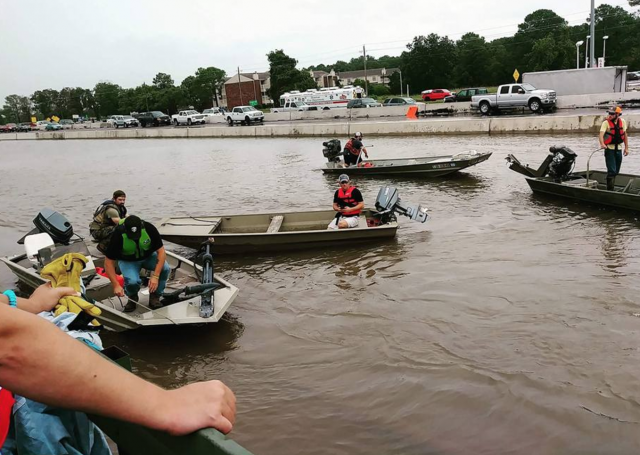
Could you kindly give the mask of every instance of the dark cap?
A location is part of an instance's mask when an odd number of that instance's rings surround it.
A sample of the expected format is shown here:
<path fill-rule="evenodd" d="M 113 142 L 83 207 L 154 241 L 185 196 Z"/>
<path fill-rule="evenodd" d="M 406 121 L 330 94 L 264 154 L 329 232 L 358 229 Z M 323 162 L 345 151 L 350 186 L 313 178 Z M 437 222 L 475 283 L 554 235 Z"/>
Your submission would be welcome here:
<path fill-rule="evenodd" d="M 339 177 L 338 181 L 341 183 L 344 182 L 349 182 L 349 176 L 346 174 L 341 174 Z"/>
<path fill-rule="evenodd" d="M 124 222 L 124 226 L 125 232 L 129 238 L 134 239 L 139 239 L 141 236 L 141 232 L 143 228 L 143 223 L 141 219 L 134 215 L 130 215 L 132 216 L 127 217 Z"/>

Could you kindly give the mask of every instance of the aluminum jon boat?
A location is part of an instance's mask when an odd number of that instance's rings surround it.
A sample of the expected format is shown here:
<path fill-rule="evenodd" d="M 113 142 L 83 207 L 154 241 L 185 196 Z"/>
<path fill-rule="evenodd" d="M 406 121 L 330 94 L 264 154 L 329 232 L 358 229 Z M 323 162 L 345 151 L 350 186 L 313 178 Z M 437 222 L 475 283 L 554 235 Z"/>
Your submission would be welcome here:
<path fill-rule="evenodd" d="M 86 297 L 93 300 L 103 313 L 97 318 L 104 327 L 116 331 L 121 331 L 143 327 L 189 324 L 201 324 L 217 322 L 225 313 L 238 294 L 237 288 L 213 273 L 212 261 L 207 261 L 205 256 L 204 267 L 174 253 L 166 250 L 166 259 L 172 269 L 161 302 L 164 306 L 159 309 L 153 310 L 148 307 L 149 292 L 144 286 L 139 293 L 138 307 L 134 312 L 126 313 L 122 311 L 125 301 L 113 294 L 111 283 L 106 277 L 97 274 L 96 267 L 104 267 L 104 257 L 93 245 L 82 240 L 70 241 L 73 231 L 69 222 L 65 231 L 56 230 L 56 226 L 63 226 L 67 219 L 58 213 L 48 209 L 43 209 L 34 221 L 36 229 L 44 233 L 38 235 L 50 235 L 51 246 L 37 249 L 35 256 L 28 250 L 24 253 L 0 259 L 17 277 L 19 282 L 30 288 L 34 288 L 47 281 L 37 272 L 43 265 L 67 253 L 80 253 L 91 259 L 81 274 L 86 288 Z M 29 243 L 29 235 L 24 238 L 26 248 Z"/>
<path fill-rule="evenodd" d="M 158 225 L 158 230 L 164 240 L 195 249 L 204 241 L 213 237 L 212 250 L 215 254 L 227 254 L 277 252 L 318 247 L 334 246 L 347 243 L 364 242 L 393 238 L 398 228 L 397 214 L 404 215 L 416 221 L 425 222 L 427 218 L 426 210 L 419 205 L 407 206 L 401 202 L 395 188 L 384 187 L 380 189 L 376 202 L 376 209 L 365 209 L 360 215 L 359 224 L 356 228 L 332 230 L 326 228 L 336 215 L 336 211 L 330 210 L 239 215 L 226 215 L 164 218 Z"/>
<path fill-rule="evenodd" d="M 346 166 L 342 160 L 343 152 L 339 139 L 323 142 L 323 156 L 327 158 L 328 162 L 325 167 L 321 168 L 322 172 L 326 174 L 336 174 L 347 173 L 351 176 L 395 176 L 418 177 L 439 177 L 453 173 L 488 160 L 493 152 L 481 153 L 474 150 L 454 155 L 390 159 L 368 160 L 360 165 Z"/>
<path fill-rule="evenodd" d="M 615 178 L 615 186 L 613 191 L 607 190 L 606 181 L 607 172 L 589 170 L 589 164 L 586 171 L 572 172 L 577 154 L 567 147 L 561 146 L 559 147 L 551 147 L 549 154 L 539 168 L 535 169 L 523 164 L 514 156 L 510 154 L 506 159 L 511 170 L 525 175 L 527 182 L 534 193 L 542 193 L 602 205 L 631 210 L 640 211 L 640 175 L 620 174 Z"/>

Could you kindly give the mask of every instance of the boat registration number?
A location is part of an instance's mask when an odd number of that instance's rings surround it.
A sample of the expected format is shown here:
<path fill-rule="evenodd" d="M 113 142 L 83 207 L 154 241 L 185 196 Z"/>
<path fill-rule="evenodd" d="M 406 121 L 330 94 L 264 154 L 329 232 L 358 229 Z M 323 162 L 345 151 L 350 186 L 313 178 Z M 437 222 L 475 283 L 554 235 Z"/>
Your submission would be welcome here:
<path fill-rule="evenodd" d="M 433 165 L 433 168 L 436 169 L 440 169 L 444 168 L 455 167 L 455 163 L 445 163 L 443 164 L 437 164 Z"/>

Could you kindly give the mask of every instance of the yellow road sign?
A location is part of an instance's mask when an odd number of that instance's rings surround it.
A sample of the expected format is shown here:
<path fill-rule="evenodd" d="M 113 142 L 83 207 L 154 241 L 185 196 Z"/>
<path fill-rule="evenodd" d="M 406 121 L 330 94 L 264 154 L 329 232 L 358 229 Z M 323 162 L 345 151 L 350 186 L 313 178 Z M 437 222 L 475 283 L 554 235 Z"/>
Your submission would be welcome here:
<path fill-rule="evenodd" d="M 37 118 L 32 116 L 31 118 L 31 122 L 34 123 L 38 122 L 37 121 Z"/>
<path fill-rule="evenodd" d="M 520 75 L 517 69 L 516 68 L 513 74 L 514 79 L 517 84 Z"/>
<path fill-rule="evenodd" d="M 53 115 L 55 116 L 51 116 L 51 118 L 54 122 L 58 123 L 56 122 L 59 122 L 60 119 L 57 116 Z"/>

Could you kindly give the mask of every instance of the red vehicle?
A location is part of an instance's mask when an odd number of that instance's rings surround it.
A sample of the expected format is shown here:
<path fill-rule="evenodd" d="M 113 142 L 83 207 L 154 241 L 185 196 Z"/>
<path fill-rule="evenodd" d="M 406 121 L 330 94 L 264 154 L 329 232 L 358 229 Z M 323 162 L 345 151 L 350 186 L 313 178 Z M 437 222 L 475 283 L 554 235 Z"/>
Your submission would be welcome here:
<path fill-rule="evenodd" d="M 425 101 L 432 101 L 444 99 L 446 97 L 451 95 L 450 91 L 446 89 L 432 89 L 426 90 L 421 92 L 422 98 Z"/>
<path fill-rule="evenodd" d="M 14 123 L 8 123 L 10 124 L 2 125 L 0 127 L 0 132 L 4 133 L 9 132 L 15 132 L 17 129 L 17 125 Z"/>

